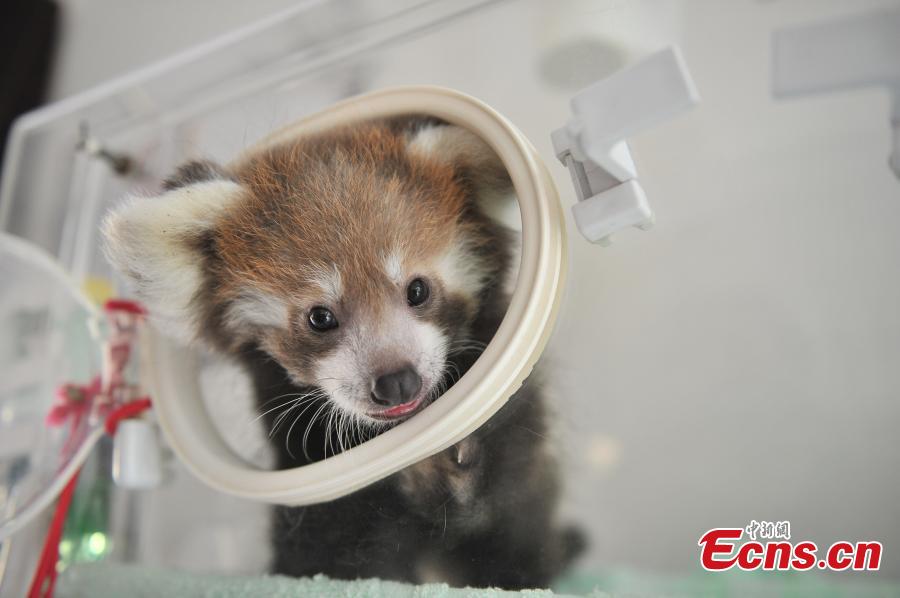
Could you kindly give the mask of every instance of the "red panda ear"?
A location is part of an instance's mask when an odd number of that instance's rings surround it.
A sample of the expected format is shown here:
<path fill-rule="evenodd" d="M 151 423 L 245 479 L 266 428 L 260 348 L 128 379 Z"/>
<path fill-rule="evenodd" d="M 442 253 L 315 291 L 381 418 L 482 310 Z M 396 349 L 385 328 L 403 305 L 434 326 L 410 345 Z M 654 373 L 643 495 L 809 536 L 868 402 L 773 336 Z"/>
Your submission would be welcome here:
<path fill-rule="evenodd" d="M 411 154 L 452 165 L 461 179 L 473 189 L 475 203 L 483 213 L 496 222 L 512 229 L 520 228 L 518 205 L 515 199 L 513 186 L 507 169 L 500 158 L 484 139 L 467 129 L 456 125 L 428 123 L 412 130 L 409 134 L 408 150 Z"/>
<path fill-rule="evenodd" d="M 187 186 L 191 184 L 219 180 L 228 180 L 232 177 L 221 166 L 209 160 L 196 160 L 185 163 L 178 167 L 174 173 L 163 182 L 163 186 L 164 190 L 168 191 Z"/>
<path fill-rule="evenodd" d="M 494 151 L 480 136 L 460 126 L 445 124 L 435 124 L 414 129 L 409 135 L 407 150 L 412 154 L 453 166 L 462 178 L 472 185 L 480 201 L 492 197 L 509 195 L 512 191 L 512 184 L 507 170 L 500 158 Z"/>
<path fill-rule="evenodd" d="M 194 302 L 203 281 L 204 256 L 202 244 L 227 210 L 244 195 L 244 190 L 237 182 L 209 175 L 212 171 L 200 169 L 192 163 L 181 168 L 165 185 L 166 191 L 157 197 L 130 197 L 107 216 L 102 226 L 107 258 L 119 272 L 129 279 L 139 299 L 144 302 L 154 320 L 168 333 L 188 343 L 197 337 L 200 310 Z"/>

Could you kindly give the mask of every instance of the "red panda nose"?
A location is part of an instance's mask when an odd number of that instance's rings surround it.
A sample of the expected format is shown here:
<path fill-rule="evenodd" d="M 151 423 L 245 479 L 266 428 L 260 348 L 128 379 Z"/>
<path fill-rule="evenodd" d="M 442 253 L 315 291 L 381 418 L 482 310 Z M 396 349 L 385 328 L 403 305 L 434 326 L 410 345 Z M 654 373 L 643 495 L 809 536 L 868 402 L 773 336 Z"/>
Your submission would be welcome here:
<path fill-rule="evenodd" d="M 409 366 L 397 371 L 379 376 L 374 383 L 372 394 L 373 401 L 379 405 L 389 407 L 399 405 L 411 401 L 422 387 L 422 380 L 415 370 Z"/>

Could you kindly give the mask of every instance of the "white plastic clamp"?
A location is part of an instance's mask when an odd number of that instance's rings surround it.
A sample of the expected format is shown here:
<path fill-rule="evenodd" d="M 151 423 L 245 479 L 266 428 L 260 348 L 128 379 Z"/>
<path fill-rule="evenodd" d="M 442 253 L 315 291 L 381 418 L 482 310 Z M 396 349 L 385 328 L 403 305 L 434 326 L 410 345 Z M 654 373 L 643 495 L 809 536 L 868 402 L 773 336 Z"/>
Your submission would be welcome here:
<path fill-rule="evenodd" d="M 608 245 L 614 232 L 630 227 L 636 227 L 646 230 L 652 226 L 654 218 L 645 194 L 637 178 L 637 171 L 626 140 L 633 135 L 662 123 L 690 109 L 699 102 L 699 95 L 677 47 L 669 47 L 580 91 L 571 101 L 572 117 L 565 126 L 551 133 L 556 157 L 569 169 L 578 199 L 572 209 L 578 229 L 590 242 Z"/>

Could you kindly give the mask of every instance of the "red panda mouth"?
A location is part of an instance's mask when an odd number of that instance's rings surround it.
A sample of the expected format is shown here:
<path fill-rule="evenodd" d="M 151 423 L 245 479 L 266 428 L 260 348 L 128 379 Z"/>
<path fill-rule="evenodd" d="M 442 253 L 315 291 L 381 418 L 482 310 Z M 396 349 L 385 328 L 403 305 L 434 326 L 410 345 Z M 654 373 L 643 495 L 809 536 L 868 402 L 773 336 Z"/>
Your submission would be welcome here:
<path fill-rule="evenodd" d="M 416 411 L 422 404 L 424 400 L 424 397 L 420 397 L 413 400 L 393 407 L 369 414 L 372 417 L 379 419 L 383 419 L 390 420 L 410 415 Z"/>

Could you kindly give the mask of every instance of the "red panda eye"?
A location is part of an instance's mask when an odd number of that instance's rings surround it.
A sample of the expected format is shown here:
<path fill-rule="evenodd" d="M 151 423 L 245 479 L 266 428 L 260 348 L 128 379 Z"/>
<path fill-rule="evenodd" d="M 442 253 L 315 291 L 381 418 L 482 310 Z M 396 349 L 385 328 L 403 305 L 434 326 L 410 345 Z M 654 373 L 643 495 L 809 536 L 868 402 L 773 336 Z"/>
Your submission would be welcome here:
<path fill-rule="evenodd" d="M 310 326 L 317 331 L 325 331 L 336 328 L 338 325 L 337 319 L 331 311 L 323 307 L 314 307 L 309 313 L 309 317 L 308 318 Z"/>
<path fill-rule="evenodd" d="M 423 280 L 417 278 L 410 283 L 407 289 L 407 300 L 410 306 L 420 306 L 429 298 L 429 288 Z"/>

